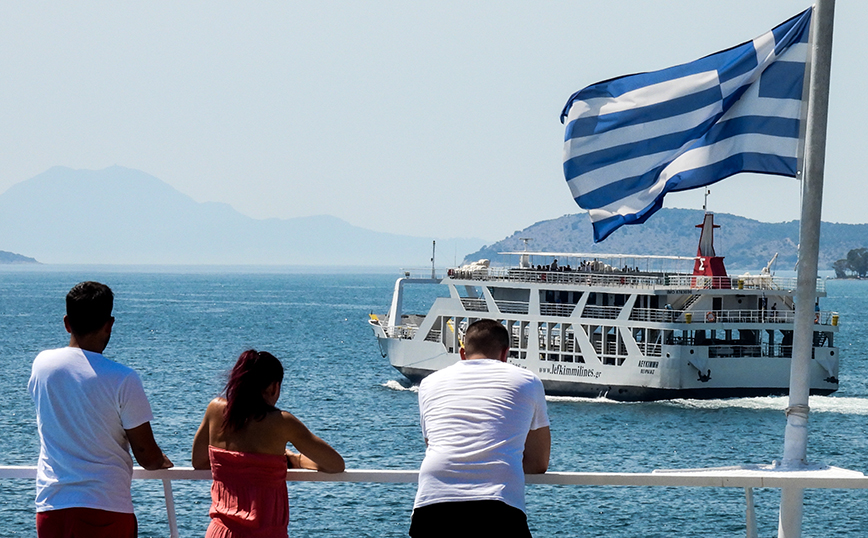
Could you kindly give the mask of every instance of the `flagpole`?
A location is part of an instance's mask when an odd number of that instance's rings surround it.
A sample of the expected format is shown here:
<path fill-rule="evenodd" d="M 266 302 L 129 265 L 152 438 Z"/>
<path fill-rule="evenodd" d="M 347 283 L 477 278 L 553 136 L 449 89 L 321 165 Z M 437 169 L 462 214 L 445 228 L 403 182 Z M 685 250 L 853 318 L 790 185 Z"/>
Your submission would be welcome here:
<path fill-rule="evenodd" d="M 789 399 L 782 466 L 786 470 L 799 470 L 807 464 L 807 447 L 810 376 L 814 331 L 813 315 L 817 276 L 828 105 L 834 10 L 834 0 L 817 0 L 812 18 L 811 61 L 808 95 L 808 108 L 802 183 L 802 206 L 801 210 L 797 285 L 795 297 L 796 305 L 793 346 L 790 375 Z M 800 538 L 803 507 L 803 489 L 786 487 L 782 490 L 778 538 Z"/>

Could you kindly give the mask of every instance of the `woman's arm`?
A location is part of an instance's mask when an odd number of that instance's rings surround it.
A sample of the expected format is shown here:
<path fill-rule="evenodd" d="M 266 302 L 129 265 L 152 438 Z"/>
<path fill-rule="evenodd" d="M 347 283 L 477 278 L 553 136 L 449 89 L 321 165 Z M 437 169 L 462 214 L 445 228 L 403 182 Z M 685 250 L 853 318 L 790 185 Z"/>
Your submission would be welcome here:
<path fill-rule="evenodd" d="M 299 420 L 291 414 L 284 411 L 282 415 L 282 423 L 286 431 L 288 441 L 302 454 L 297 454 L 287 451 L 288 460 L 294 467 L 312 469 L 329 473 L 339 473 L 344 471 L 345 463 L 341 455 L 326 442 L 314 434 Z"/>
<path fill-rule="evenodd" d="M 192 449 L 192 465 L 194 469 L 210 469 L 209 447 L 210 443 L 210 429 L 211 417 L 215 411 L 215 400 L 209 404 L 202 421 L 194 437 Z"/>
<path fill-rule="evenodd" d="M 313 460 L 302 454 L 293 452 L 287 448 L 285 452 L 287 458 L 288 468 L 293 469 L 305 469 L 318 470 L 317 464 Z"/>

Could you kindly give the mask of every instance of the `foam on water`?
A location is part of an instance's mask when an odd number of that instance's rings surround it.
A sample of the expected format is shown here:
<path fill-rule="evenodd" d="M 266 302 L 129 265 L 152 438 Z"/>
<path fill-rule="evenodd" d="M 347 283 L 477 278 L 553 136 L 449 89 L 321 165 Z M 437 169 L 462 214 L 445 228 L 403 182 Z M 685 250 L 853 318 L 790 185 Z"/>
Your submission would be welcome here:
<path fill-rule="evenodd" d="M 778 410 L 783 412 L 789 404 L 788 397 L 783 396 L 769 397 L 741 398 L 710 400 L 675 400 L 667 403 L 670 405 L 687 409 L 693 408 L 698 409 L 731 409 L 736 408 L 758 410 Z M 809 403 L 812 413 L 836 413 L 850 415 L 868 415 L 868 399 L 851 397 L 817 396 L 811 396 Z"/>
<path fill-rule="evenodd" d="M 385 383 L 382 386 L 395 391 L 410 392 L 418 393 L 419 386 L 417 385 L 406 386 L 400 382 L 396 380 L 390 380 Z"/>
<path fill-rule="evenodd" d="M 675 408 L 711 410 L 722 409 L 738 409 L 784 411 L 788 405 L 788 398 L 784 396 L 700 400 L 689 399 L 666 400 L 654 402 L 620 402 L 601 397 L 596 398 L 561 396 L 546 396 L 548 402 L 569 402 L 591 404 L 629 405 L 661 405 Z M 824 396 L 811 396 L 809 403 L 812 413 L 835 413 L 849 415 L 868 416 L 868 398 Z"/>

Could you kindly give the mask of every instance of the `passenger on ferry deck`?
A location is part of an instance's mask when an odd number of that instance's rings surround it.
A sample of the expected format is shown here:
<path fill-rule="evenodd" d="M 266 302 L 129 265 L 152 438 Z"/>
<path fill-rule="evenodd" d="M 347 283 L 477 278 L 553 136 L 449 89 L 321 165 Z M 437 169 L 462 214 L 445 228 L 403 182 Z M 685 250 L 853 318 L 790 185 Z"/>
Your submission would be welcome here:
<path fill-rule="evenodd" d="M 427 447 L 420 470 L 409 534 L 412 538 L 496 536 L 500 538 L 529 537 L 524 496 L 524 474 L 544 473 L 548 467 L 551 444 L 550 431 L 542 382 L 534 373 L 507 363 L 510 335 L 502 324 L 494 320 L 480 320 L 468 326 L 459 362 L 430 375 L 422 381 L 418 392 L 422 431 Z"/>
<path fill-rule="evenodd" d="M 128 538 L 136 536 L 137 528 L 130 491 L 133 467 L 130 449 L 139 465 L 149 470 L 171 468 L 172 463 L 156 443 L 150 424 L 153 416 L 139 376 L 131 368 L 112 361 L 102 355 L 109 342 L 114 322 L 112 315 L 113 293 L 108 286 L 95 282 L 80 282 L 66 296 L 65 330 L 70 334 L 69 347 L 43 351 L 34 360 L 28 389 L 35 404 L 41 448 L 37 468 L 36 491 L 36 528 L 38 537 Z"/>
<path fill-rule="evenodd" d="M 284 371 L 280 361 L 270 353 L 248 350 L 241 354 L 229 376 L 223 396 L 210 401 L 194 440 L 192 450 L 192 464 L 195 469 L 211 469 L 213 478 L 211 492 L 212 502 L 209 513 L 212 518 L 205 538 L 236 538 L 252 536 L 259 538 L 286 538 L 288 533 L 289 509 L 286 482 L 286 468 L 306 468 L 331 473 L 344 472 L 344 459 L 326 442 L 314 434 L 296 417 L 275 407 L 279 398 Z M 289 451 L 286 443 L 291 443 L 300 453 Z"/>

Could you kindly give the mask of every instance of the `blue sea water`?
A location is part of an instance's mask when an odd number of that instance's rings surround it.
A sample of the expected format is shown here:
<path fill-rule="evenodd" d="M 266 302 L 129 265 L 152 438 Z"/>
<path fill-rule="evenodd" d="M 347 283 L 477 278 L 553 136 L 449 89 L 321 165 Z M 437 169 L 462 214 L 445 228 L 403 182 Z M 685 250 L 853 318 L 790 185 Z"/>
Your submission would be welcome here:
<path fill-rule="evenodd" d="M 64 346 L 69 340 L 62 326 L 65 294 L 76 281 L 102 280 L 115 290 L 115 330 L 105 355 L 139 370 L 156 416 L 153 426 L 158 441 L 177 466 L 189 466 L 192 439 L 208 401 L 219 393 L 226 372 L 240 352 L 251 347 L 272 352 L 283 360 L 287 373 L 279 406 L 292 412 L 345 455 L 348 469 L 417 469 L 424 455 L 415 390 L 381 357 L 366 320 L 369 312 L 386 312 L 396 276 L 383 274 L 295 273 L 276 270 L 72 268 L 0 269 L 0 395 L 0 465 L 34 465 L 39 451 L 32 404 L 25 390 L 32 360 L 41 349 Z M 769 462 L 782 456 L 786 397 L 644 403 L 623 403 L 577 398 L 549 398 L 553 443 L 551 471 L 650 471 L 654 469 L 708 467 Z M 612 487 L 527 486 L 528 515 L 534 536 L 604 536 L 608 538 L 694 536 L 718 538 L 744 535 L 745 498 L 743 489 Z M 822 308 L 841 312 L 841 389 L 833 396 L 811 398 L 809 460 L 868 472 L 868 282 L 830 281 Z M 290 536 L 406 536 L 415 485 L 292 483 Z M 868 532 L 868 491 L 807 490 L 803 536 L 864 537 Z M 33 484 L 31 480 L 0 480 L 0 536 L 34 536 Z M 202 536 L 208 523 L 208 481 L 175 482 L 175 494 L 182 537 Z M 162 489 L 159 481 L 136 481 L 133 493 L 142 536 L 168 536 Z M 779 490 L 757 489 L 755 495 L 760 536 L 776 535 Z M 418 297 L 418 310 L 424 312 L 431 297 Z"/>

